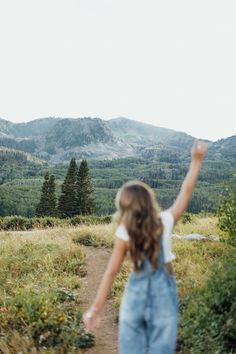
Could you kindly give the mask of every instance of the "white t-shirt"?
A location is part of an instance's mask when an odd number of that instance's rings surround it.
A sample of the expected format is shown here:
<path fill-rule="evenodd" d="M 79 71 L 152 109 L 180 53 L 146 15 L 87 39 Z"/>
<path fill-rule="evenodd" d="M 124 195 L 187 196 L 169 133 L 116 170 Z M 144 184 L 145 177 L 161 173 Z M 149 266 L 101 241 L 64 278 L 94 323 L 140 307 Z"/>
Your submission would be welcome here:
<path fill-rule="evenodd" d="M 161 217 L 164 229 L 163 231 L 162 238 L 163 245 L 164 259 L 165 263 L 171 262 L 176 258 L 174 254 L 172 252 L 172 232 L 174 224 L 174 219 L 173 214 L 169 211 L 171 210 L 167 210 L 165 211 L 160 213 L 160 217 Z M 124 225 L 122 223 L 117 229 L 115 234 L 118 238 L 123 240 L 125 241 L 129 241 L 129 235 Z"/>

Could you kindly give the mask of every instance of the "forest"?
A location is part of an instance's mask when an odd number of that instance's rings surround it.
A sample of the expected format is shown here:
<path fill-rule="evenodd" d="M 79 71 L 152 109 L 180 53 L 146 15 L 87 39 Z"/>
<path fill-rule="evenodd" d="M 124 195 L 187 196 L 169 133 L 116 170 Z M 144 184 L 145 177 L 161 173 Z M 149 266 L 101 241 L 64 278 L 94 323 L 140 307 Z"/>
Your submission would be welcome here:
<path fill-rule="evenodd" d="M 94 213 L 97 215 L 110 215 L 115 211 L 114 198 L 119 187 L 128 180 L 138 179 L 143 181 L 150 185 L 155 191 L 159 202 L 162 208 L 167 208 L 174 200 L 179 191 L 182 182 L 187 172 L 191 157 L 187 155 L 183 158 L 179 153 L 174 154 L 167 151 L 149 158 L 143 157 L 132 157 L 118 158 L 110 160 L 88 160 L 89 172 L 94 189 L 93 196 L 95 206 Z M 39 202 L 44 177 L 47 173 L 55 175 L 56 194 L 58 199 L 61 192 L 61 187 L 67 172 L 69 163 L 52 164 L 39 159 L 27 153 L 1 147 L 0 154 L 0 216 L 17 215 L 31 217 L 35 216 L 36 207 Z M 225 181 L 229 181 L 236 171 L 235 167 L 229 159 L 224 161 L 214 158 L 210 154 L 204 162 L 195 193 L 190 203 L 188 211 L 193 213 L 206 212 L 216 212 L 225 193 Z"/>

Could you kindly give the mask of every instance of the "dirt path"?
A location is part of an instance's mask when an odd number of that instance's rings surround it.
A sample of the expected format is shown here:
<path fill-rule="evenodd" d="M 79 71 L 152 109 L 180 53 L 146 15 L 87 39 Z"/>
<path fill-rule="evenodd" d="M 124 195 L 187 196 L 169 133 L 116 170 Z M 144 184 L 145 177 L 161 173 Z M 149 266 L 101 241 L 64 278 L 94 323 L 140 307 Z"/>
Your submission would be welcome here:
<path fill-rule="evenodd" d="M 91 304 L 96 294 L 100 281 L 105 269 L 110 256 L 111 252 L 110 250 L 102 249 L 98 249 L 90 247 L 83 247 L 86 253 L 87 269 L 87 276 L 82 280 L 81 297 L 81 304 L 83 309 L 87 309 Z M 111 300 L 107 300 L 102 316 L 100 327 L 95 332 L 96 340 L 96 344 L 93 348 L 87 349 L 82 352 L 85 354 L 118 354 L 117 343 L 117 324 L 115 321 L 116 312 L 115 311 Z"/>

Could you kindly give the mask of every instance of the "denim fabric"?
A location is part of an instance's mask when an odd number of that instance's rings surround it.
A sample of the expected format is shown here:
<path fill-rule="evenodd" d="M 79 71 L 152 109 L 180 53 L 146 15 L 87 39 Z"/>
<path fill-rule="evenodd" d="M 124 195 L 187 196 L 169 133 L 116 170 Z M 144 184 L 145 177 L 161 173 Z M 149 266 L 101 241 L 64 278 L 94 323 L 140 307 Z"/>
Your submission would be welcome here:
<path fill-rule="evenodd" d="M 139 273 L 133 272 L 128 279 L 121 304 L 119 318 L 119 354 L 171 354 L 175 353 L 176 342 L 178 322 L 178 302 L 176 290 L 175 280 L 174 276 L 166 274 L 164 269 L 163 254 L 163 249 L 161 244 L 159 258 L 159 265 L 156 271 L 152 270 L 147 259 L 144 259 Z"/>

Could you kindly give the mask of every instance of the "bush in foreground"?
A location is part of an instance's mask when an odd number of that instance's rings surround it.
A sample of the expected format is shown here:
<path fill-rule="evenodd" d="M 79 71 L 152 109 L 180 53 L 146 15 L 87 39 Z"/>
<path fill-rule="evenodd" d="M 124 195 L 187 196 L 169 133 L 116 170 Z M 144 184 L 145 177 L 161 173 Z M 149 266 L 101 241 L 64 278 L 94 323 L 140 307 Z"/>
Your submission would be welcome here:
<path fill-rule="evenodd" d="M 85 330 L 81 323 L 81 313 L 78 308 L 78 304 L 72 292 L 65 289 L 52 289 L 45 291 L 32 289 L 30 290 L 22 290 L 16 293 L 14 297 L 7 299 L 4 303 L 0 303 L 0 327 L 1 331 L 0 352 L 5 347 L 12 353 L 25 350 L 25 348 L 14 348 L 14 337 L 17 337 L 17 334 L 25 337 L 32 343 L 37 350 L 41 348 L 51 348 L 66 352 L 69 350 L 89 347 L 94 344 L 94 337 Z"/>
<path fill-rule="evenodd" d="M 80 279 L 86 274 L 85 261 L 85 254 L 81 247 L 75 244 L 63 228 L 54 230 L 32 232 L 27 235 L 22 235 L 7 233 L 1 235 L 0 250 L 0 264 L 0 353 L 4 354 L 35 353 L 53 354 L 80 353 L 80 348 L 93 346 L 94 338 L 84 330 L 81 319 L 80 298 Z"/>
<path fill-rule="evenodd" d="M 236 353 L 236 304 L 235 300 L 236 288 L 236 257 L 235 252 L 231 251 L 224 259 L 222 263 L 214 264 L 211 275 L 203 288 L 194 292 L 183 301 L 181 303 L 181 314 L 179 340 L 179 344 L 184 353 L 197 354 L 203 353 L 214 354 L 225 354 Z"/>
<path fill-rule="evenodd" d="M 220 209 L 219 214 L 219 226 L 221 230 L 227 233 L 227 235 L 226 242 L 230 244 L 235 247 L 236 247 L 236 177 L 235 177 L 229 186 L 227 190 L 227 195 Z"/>

